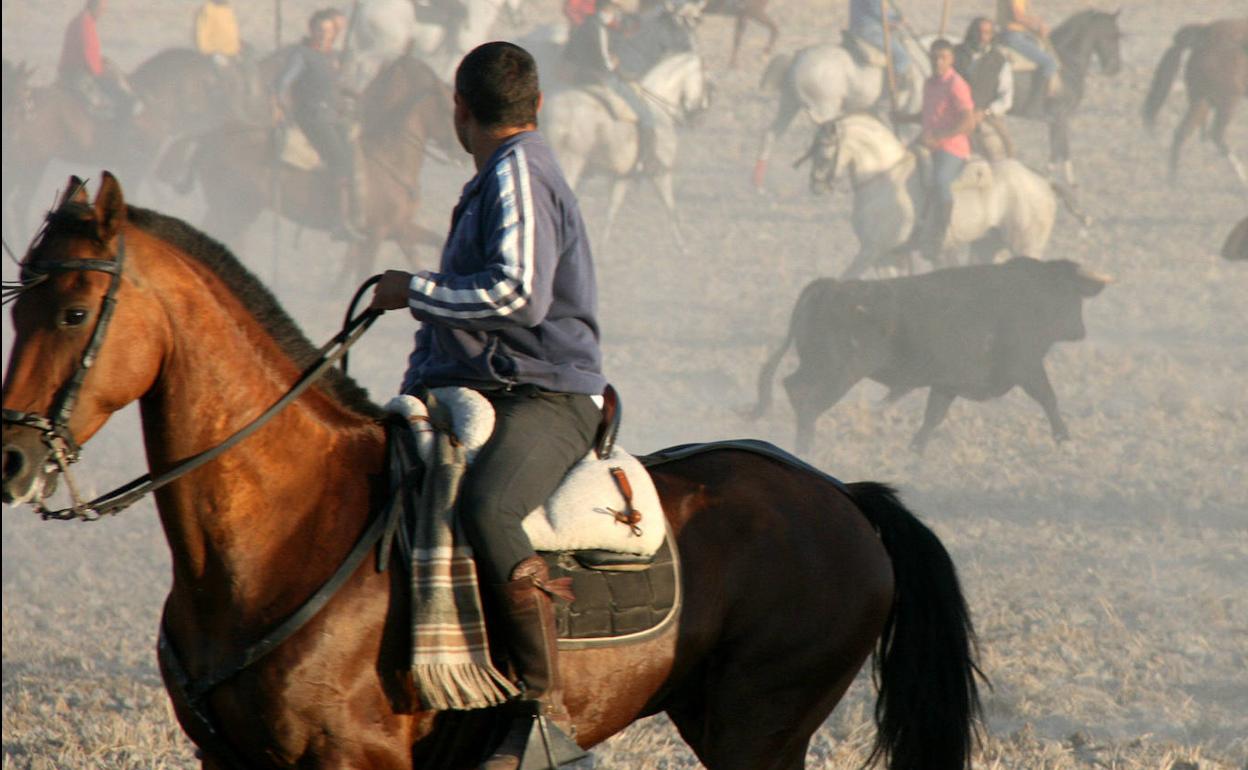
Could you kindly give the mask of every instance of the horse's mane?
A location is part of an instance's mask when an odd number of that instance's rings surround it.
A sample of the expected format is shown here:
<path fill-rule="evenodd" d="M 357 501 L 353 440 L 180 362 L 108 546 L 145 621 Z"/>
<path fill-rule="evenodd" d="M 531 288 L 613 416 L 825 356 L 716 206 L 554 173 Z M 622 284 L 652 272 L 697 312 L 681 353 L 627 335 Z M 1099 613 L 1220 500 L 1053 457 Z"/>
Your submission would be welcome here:
<path fill-rule="evenodd" d="M 222 244 L 177 218 L 132 205 L 128 207 L 128 221 L 144 232 L 175 247 L 208 269 L 223 282 L 298 367 L 304 368 L 317 358 L 317 350 L 265 286 Z M 92 208 L 83 204 L 68 203 L 49 213 L 45 235 L 53 233 L 79 236 L 100 242 Z M 331 369 L 322 376 L 321 386 L 345 406 L 363 416 L 378 417 L 383 413 L 368 397 L 367 391 L 337 369 Z"/>
<path fill-rule="evenodd" d="M 1076 13 L 1056 26 L 1052 31 L 1051 38 L 1056 38 L 1054 44 L 1079 31 L 1086 30 L 1091 22 L 1101 18 L 1112 18 L 1114 14 L 1094 9 L 1086 9 Z"/>

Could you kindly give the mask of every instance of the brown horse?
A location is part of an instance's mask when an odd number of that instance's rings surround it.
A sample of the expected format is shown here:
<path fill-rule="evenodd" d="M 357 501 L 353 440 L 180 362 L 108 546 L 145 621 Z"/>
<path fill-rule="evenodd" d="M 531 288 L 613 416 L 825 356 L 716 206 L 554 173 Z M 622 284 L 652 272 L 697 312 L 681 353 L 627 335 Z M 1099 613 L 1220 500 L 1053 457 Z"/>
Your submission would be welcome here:
<path fill-rule="evenodd" d="M 405 55 L 382 69 L 361 95 L 360 171 L 364 181 L 361 208 L 365 240 L 352 245 L 343 266 L 345 276 L 353 265 L 362 280 L 374 271 L 374 260 L 382 242 L 393 240 L 408 258 L 415 261 L 418 245 L 441 246 L 442 237 L 414 223 L 420 201 L 420 174 L 430 142 L 447 155 L 458 157 L 460 150 L 451 121 L 452 97 L 450 90 L 425 63 Z M 305 170 L 277 162 L 273 157 L 270 129 L 230 124 L 197 139 L 177 189 L 187 192 L 198 178 L 208 205 L 204 229 L 237 249 L 243 235 L 264 210 L 276 207 L 285 218 L 311 229 L 328 230 L 339 217 L 337 191 L 322 169 Z M 177 157 L 176 148 L 168 154 Z"/>
<path fill-rule="evenodd" d="M 54 160 L 93 165 L 110 165 L 122 168 L 135 180 L 143 180 L 164 143 L 181 135 L 212 129 L 243 109 L 253 111 L 268 105 L 262 94 L 253 94 L 252 104 L 226 95 L 226 83 L 242 82 L 224 78 L 209 58 L 187 48 L 166 49 L 147 60 L 125 79 L 143 108 L 134 118 L 102 119 L 88 106 L 83 96 L 58 83 L 34 88 L 28 75 L 16 83 L 14 95 L 6 95 L 5 134 L 6 149 L 3 200 L 5 208 L 13 200 L 13 225 L 26 226 L 31 201 L 48 165 Z"/>
<path fill-rule="evenodd" d="M 766 28 L 768 32 L 768 39 L 763 52 L 764 56 L 770 55 L 780 32 L 778 26 L 766 11 L 769 0 L 710 0 L 703 13 L 735 17 L 733 43 L 730 59 L 730 67 L 736 67 L 739 51 L 748 21 L 752 21 Z"/>
<path fill-rule="evenodd" d="M 744 451 L 716 450 L 654 466 L 653 472 L 683 565 L 684 604 L 678 626 L 652 640 L 606 649 L 568 650 L 561 655 L 578 742 L 589 748 L 644 716 L 666 711 L 708 770 L 795 770 L 804 767 L 808 742 L 876 648 L 878 749 L 894 770 L 955 770 L 969 766 L 978 709 L 973 630 L 951 559 L 936 537 L 879 484 L 840 484 L 805 467 Z M 147 458 L 154 474 L 216 445 L 282 394 L 316 353 L 272 297 L 222 246 L 177 220 L 126 204 L 116 180 L 107 172 L 92 204 L 75 181 L 26 258 L 13 312 L 14 342 L 4 385 L 3 494 L 6 503 L 39 502 L 54 476 L 51 447 L 81 445 L 124 405 L 139 400 Z M 216 669 L 295 611 L 334 571 L 368 525 L 383 464 L 383 434 L 376 409 L 346 377 L 334 373 L 228 452 L 155 492 L 157 507 L 172 553 L 173 579 L 165 610 L 165 637 L 192 678 Z M 310 621 L 267 655 L 222 680 L 204 699 L 221 744 L 209 739 L 180 696 L 172 695 L 178 719 L 205 751 L 204 768 L 472 768 L 500 722 L 497 710 L 439 713 L 421 711 L 406 672 L 409 621 L 406 580 L 366 559 Z M 181 692 L 167 664 L 163 671 L 171 693 Z"/>
<path fill-rule="evenodd" d="M 1174 132 L 1169 157 L 1168 175 L 1172 183 L 1176 181 L 1182 145 L 1198 127 L 1204 129 L 1211 110 L 1213 114 L 1211 137 L 1217 148 L 1227 159 L 1241 183 L 1248 185 L 1248 172 L 1227 143 L 1226 130 L 1240 100 L 1248 95 L 1248 17 L 1184 26 L 1176 34 L 1171 47 L 1165 52 L 1155 72 L 1142 112 L 1146 125 L 1152 127 L 1170 91 L 1185 52 L 1192 50 L 1183 74 L 1188 96 L 1187 110 Z"/>

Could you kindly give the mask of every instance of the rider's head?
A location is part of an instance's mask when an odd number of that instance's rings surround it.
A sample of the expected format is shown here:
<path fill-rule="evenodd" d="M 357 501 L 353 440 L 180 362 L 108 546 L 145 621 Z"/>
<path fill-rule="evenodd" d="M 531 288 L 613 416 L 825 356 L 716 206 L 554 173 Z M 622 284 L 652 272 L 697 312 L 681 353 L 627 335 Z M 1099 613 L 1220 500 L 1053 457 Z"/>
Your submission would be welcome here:
<path fill-rule="evenodd" d="M 954 60 L 954 51 L 953 46 L 947 39 L 940 38 L 932 43 L 930 50 L 931 65 L 933 73 L 937 76 L 943 77 L 953 68 Z"/>
<path fill-rule="evenodd" d="M 473 153 L 474 136 L 504 137 L 522 131 L 535 129 L 541 98 L 536 61 L 525 49 L 511 43 L 499 41 L 484 44 L 470 51 L 460 63 L 455 76 L 455 127 L 461 143 L 469 153 Z"/>
<path fill-rule="evenodd" d="M 333 18 L 334 9 L 325 9 L 312 14 L 308 22 L 308 39 L 315 48 L 322 51 L 328 51 L 332 48 L 337 32 L 337 26 Z"/>
<path fill-rule="evenodd" d="M 982 16 L 974 19 L 970 24 L 967 30 L 965 42 L 975 49 L 986 49 L 992 44 L 995 34 L 995 28 L 991 19 Z"/>
<path fill-rule="evenodd" d="M 88 12 L 94 17 L 99 17 L 105 9 L 105 0 L 87 0 L 85 7 Z"/>

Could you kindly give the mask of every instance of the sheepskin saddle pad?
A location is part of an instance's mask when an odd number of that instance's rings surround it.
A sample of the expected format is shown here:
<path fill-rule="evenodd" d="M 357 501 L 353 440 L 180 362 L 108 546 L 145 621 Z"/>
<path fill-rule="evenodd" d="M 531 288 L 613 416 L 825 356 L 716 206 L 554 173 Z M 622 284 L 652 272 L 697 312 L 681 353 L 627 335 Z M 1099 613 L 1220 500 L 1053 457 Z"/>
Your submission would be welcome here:
<path fill-rule="evenodd" d="M 522 523 L 531 543 L 548 564 L 553 578 L 572 577 L 575 602 L 556 604 L 556 624 L 561 647 L 572 649 L 645 640 L 661 633 L 674 623 L 679 605 L 678 558 L 668 542 L 666 522 L 653 481 L 640 461 L 616 445 L 608 456 L 601 459 L 592 451 L 570 470 L 545 505 L 531 512 Z M 495 414 L 487 398 L 468 388 L 447 387 L 431 389 L 432 396 L 451 416 L 451 425 L 436 427 L 429 421 L 427 405 L 413 396 L 399 396 L 386 405 L 386 410 L 404 417 L 412 427 L 417 451 L 423 463 L 432 463 L 434 430 L 449 429 L 462 446 L 469 466 L 493 432 Z M 632 500 L 625 500 L 623 488 L 628 488 Z"/>

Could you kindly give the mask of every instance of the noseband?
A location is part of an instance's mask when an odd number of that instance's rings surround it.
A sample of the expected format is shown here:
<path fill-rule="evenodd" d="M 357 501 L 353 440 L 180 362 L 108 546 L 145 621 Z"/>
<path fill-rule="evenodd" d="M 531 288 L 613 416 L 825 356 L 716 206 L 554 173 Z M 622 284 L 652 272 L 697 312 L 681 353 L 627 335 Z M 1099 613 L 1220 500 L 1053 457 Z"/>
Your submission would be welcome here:
<path fill-rule="evenodd" d="M 47 508 L 41 499 L 34 505 L 43 518 L 93 518 L 92 512 L 79 497 L 68 468 L 79 459 L 81 448 L 74 438 L 68 424 L 87 373 L 95 361 L 114 311 L 125 259 L 124 234 L 119 237 L 116 259 L 81 259 L 44 262 L 23 266 L 23 274 L 33 276 L 22 283 L 25 289 L 46 281 L 53 273 L 71 271 L 96 271 L 111 274 L 110 283 L 101 303 L 95 327 L 73 374 L 61 389 L 47 416 L 3 408 L 2 424 L 36 429 L 65 479 L 75 505 L 64 512 L 56 512 Z"/>

